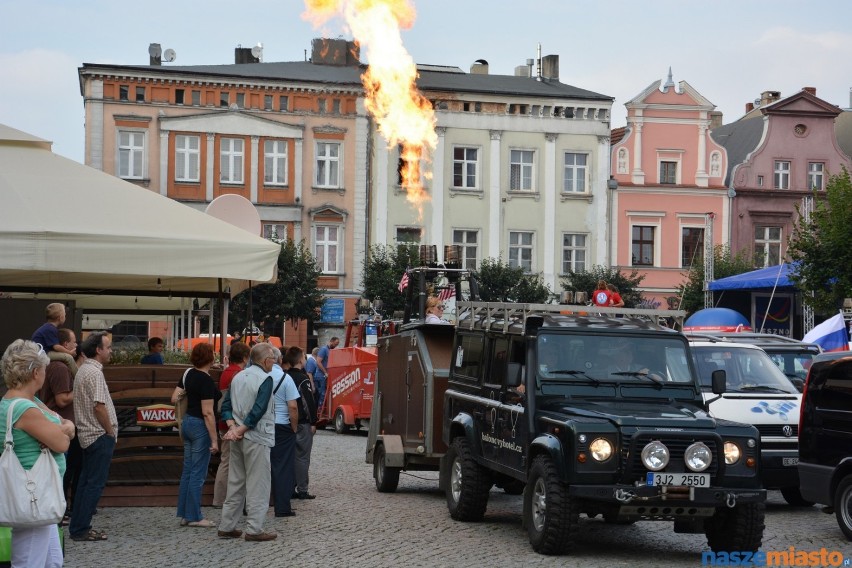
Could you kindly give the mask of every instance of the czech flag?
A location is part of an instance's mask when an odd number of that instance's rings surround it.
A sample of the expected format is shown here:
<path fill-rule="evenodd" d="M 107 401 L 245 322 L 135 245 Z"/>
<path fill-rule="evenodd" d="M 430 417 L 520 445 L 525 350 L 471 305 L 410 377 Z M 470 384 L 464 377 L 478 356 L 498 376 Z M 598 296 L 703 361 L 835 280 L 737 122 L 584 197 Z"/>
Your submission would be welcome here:
<path fill-rule="evenodd" d="M 809 333 L 805 335 L 802 341 L 819 345 L 825 351 L 844 351 L 849 349 L 849 338 L 844 321 L 842 311 L 836 315 L 813 328 Z"/>

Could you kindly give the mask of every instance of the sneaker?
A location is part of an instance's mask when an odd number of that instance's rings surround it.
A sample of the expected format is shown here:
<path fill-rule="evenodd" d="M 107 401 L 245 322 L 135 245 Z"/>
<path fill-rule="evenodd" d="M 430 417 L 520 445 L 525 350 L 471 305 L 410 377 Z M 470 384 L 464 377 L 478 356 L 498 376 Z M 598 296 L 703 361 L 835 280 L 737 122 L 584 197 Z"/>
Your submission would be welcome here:
<path fill-rule="evenodd" d="M 275 517 L 291 517 L 296 515 L 296 512 L 291 510 L 291 511 L 283 513 L 275 513 Z"/>
<path fill-rule="evenodd" d="M 316 496 L 307 492 L 299 492 L 298 495 L 298 499 L 307 500 L 314 499 L 317 497 Z"/>
<path fill-rule="evenodd" d="M 217 534 L 219 538 L 239 538 L 243 534 L 241 530 L 235 530 L 227 531 L 217 530 Z"/>
<path fill-rule="evenodd" d="M 261 532 L 263 533 L 254 534 L 246 533 L 244 537 L 245 541 L 271 541 L 276 539 L 278 535 L 275 533 Z"/>

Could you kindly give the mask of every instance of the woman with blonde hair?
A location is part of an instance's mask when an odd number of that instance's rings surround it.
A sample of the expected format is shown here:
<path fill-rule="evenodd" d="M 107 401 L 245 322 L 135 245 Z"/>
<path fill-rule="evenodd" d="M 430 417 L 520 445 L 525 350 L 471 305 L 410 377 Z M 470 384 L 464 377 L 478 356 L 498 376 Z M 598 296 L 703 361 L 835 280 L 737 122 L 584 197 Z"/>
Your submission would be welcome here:
<path fill-rule="evenodd" d="M 439 298 L 435 296 L 431 296 L 427 299 L 425 312 L 426 314 L 425 323 L 436 324 L 446 324 L 451 323 L 442 319 L 442 318 L 445 307 Z"/>
<path fill-rule="evenodd" d="M 0 438 L 5 438 L 8 412 L 13 403 L 12 428 L 14 451 L 25 471 L 31 469 L 40 455 L 42 446 L 49 448 L 59 468 L 60 477 L 65 473 L 65 456 L 75 432 L 74 425 L 46 407 L 36 396 L 44 384 L 47 366 L 50 361 L 41 345 L 27 340 L 18 339 L 7 347 L 0 363 L 0 370 L 8 390 L 0 402 Z M 63 556 L 56 525 L 12 529 L 12 567 L 58 567 L 63 565 Z"/>

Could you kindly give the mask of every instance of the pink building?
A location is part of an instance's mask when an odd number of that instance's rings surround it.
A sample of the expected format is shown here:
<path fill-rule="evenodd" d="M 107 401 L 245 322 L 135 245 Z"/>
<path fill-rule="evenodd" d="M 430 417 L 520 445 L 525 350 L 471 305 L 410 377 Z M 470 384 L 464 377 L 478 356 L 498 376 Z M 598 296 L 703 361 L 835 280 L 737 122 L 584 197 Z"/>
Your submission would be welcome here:
<path fill-rule="evenodd" d="M 716 245 L 728 241 L 727 220 L 729 209 L 729 199 L 724 180 L 728 168 L 726 151 L 709 136 L 710 129 L 721 121 L 721 114 L 714 111 L 715 106 L 683 80 L 675 87 L 670 70 L 667 82 L 656 81 L 627 103 L 627 125 L 622 137 L 617 128 L 612 135 L 612 172 L 618 188 L 611 191 L 610 217 L 612 240 L 609 263 L 628 273 L 635 269 L 645 276 L 641 286 L 645 300 L 659 302 L 661 308 L 678 307 L 677 286 L 684 282 L 690 265 L 703 263 L 706 240 Z"/>

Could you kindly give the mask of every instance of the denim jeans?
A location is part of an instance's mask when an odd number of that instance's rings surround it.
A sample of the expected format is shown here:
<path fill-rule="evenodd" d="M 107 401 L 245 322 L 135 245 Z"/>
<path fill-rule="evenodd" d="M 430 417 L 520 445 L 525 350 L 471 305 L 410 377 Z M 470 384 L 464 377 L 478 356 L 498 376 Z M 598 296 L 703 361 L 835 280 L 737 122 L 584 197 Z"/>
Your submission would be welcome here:
<path fill-rule="evenodd" d="M 82 450 L 83 456 L 80 477 L 74 501 L 74 505 L 69 527 L 69 532 L 72 537 L 82 536 L 91 529 L 91 520 L 108 478 L 110 464 L 115 446 L 116 439 L 104 433 L 94 442 Z"/>
<path fill-rule="evenodd" d="M 272 491 L 275 514 L 288 514 L 291 510 L 291 499 L 295 486 L 295 451 L 296 435 L 290 424 L 285 425 L 275 424 L 275 445 L 271 451 L 271 475 Z"/>
<path fill-rule="evenodd" d="M 210 451 L 211 441 L 204 420 L 187 414 L 183 419 L 182 428 L 184 443 L 184 461 L 180 484 L 177 511 L 177 516 L 191 522 L 199 521 L 203 519 L 201 511 L 201 500 L 202 488 L 208 473 L 208 468 L 211 456 Z"/>
<path fill-rule="evenodd" d="M 320 373 L 316 373 L 314 377 L 314 384 L 317 391 L 317 402 L 318 408 L 324 407 L 329 403 L 324 400 L 326 392 L 327 384 L 327 376 L 321 375 Z"/>

